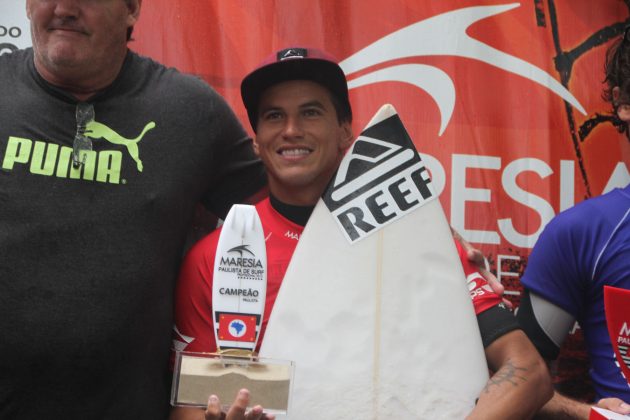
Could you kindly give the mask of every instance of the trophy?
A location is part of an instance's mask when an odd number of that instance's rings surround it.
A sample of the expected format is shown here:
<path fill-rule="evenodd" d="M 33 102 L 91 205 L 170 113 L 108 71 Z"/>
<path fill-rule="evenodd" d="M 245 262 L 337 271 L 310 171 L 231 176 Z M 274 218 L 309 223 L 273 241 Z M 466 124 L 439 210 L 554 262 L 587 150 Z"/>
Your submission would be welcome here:
<path fill-rule="evenodd" d="M 218 351 L 214 353 L 197 353 L 182 351 L 176 352 L 171 399 L 172 406 L 206 407 L 209 394 L 214 394 L 224 403 L 230 403 L 241 388 L 247 388 L 251 394 L 251 405 L 262 405 L 267 413 L 284 414 L 288 411 L 294 364 L 289 361 L 258 358 L 255 351 L 261 330 L 266 298 L 267 270 L 265 239 L 260 219 L 254 207 L 247 205 L 234 205 L 225 220 L 218 242 L 214 264 L 212 303 L 214 330 Z"/>

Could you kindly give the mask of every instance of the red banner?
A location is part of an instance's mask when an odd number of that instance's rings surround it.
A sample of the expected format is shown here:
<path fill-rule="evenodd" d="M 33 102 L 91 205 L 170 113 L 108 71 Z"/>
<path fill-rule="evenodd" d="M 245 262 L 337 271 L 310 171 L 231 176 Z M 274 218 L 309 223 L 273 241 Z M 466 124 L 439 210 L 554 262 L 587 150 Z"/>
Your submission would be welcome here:
<path fill-rule="evenodd" d="M 604 54 L 612 39 L 619 35 L 628 16 L 627 6 L 619 0 L 532 1 L 519 3 L 474 0 L 422 1 L 323 0 L 304 2 L 289 0 L 246 1 L 193 1 L 155 0 L 145 3 L 132 48 L 182 70 L 200 75 L 228 99 L 247 126 L 246 115 L 240 99 L 240 80 L 266 56 L 279 48 L 298 45 L 317 46 L 337 56 L 349 79 L 357 134 L 383 102 L 394 104 L 420 152 L 424 154 L 451 225 L 484 250 L 508 290 L 518 290 L 518 279 L 530 250 L 545 224 L 556 214 L 589 196 L 593 196 L 629 182 L 630 146 L 604 117 L 611 109 L 601 98 Z"/>
<path fill-rule="evenodd" d="M 554 215 L 580 201 L 629 183 L 630 143 L 615 130 L 609 120 L 611 107 L 601 98 L 605 52 L 629 20 L 628 6 L 621 0 L 534 0 L 520 3 L 496 0 L 378 0 L 267 0 L 263 1 L 241 0 L 153 0 L 145 3 L 132 48 L 182 70 L 200 75 L 226 97 L 247 127 L 247 120 L 239 89 L 241 79 L 272 51 L 291 46 L 312 46 L 328 50 L 340 60 L 350 82 L 350 97 L 354 112 L 354 131 L 358 134 L 381 104 L 393 103 L 431 171 L 449 222 L 488 256 L 490 264 L 517 306 L 521 287 L 519 282 L 532 247 L 544 226 Z M 585 384 L 588 365 L 577 335 L 570 335 L 558 368 L 562 378 L 581 373 L 580 380 L 563 379 L 563 392 L 590 398 Z"/>

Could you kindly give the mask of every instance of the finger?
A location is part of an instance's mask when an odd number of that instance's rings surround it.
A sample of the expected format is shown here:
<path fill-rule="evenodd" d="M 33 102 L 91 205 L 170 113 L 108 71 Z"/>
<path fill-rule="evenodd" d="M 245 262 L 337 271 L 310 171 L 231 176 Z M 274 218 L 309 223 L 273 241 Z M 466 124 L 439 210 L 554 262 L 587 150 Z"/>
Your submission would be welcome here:
<path fill-rule="evenodd" d="M 504 297 L 505 289 L 501 282 L 497 279 L 495 275 L 485 268 L 479 267 L 478 271 L 487 282 L 493 292 L 499 296 L 503 297 L 502 300 L 503 304 L 510 309 L 513 309 L 513 304 L 509 300 Z"/>
<path fill-rule="evenodd" d="M 449 226 L 451 230 L 453 236 L 455 240 L 460 241 L 461 237 L 457 231 L 451 226 Z"/>
<path fill-rule="evenodd" d="M 487 270 L 486 265 L 486 260 L 481 251 L 475 248 L 467 241 L 452 227 L 450 227 L 454 239 L 461 244 L 466 254 L 468 260 L 473 263 L 477 266 L 480 272 L 483 270 L 491 277 L 496 280 L 496 278 Z M 481 274 L 485 277 L 484 273 Z"/>
<path fill-rule="evenodd" d="M 487 280 L 496 282 L 500 285 L 496 278 L 487 268 L 487 263 L 485 258 L 482 252 L 474 247 L 467 241 L 455 230 L 451 227 L 452 234 L 455 239 L 461 244 L 463 248 L 466 253 L 468 260 L 473 263 L 477 266 L 480 272 Z"/>
<path fill-rule="evenodd" d="M 620 414 L 630 414 L 630 405 L 626 403 L 622 400 L 617 398 L 605 398 L 600 400 L 599 400 L 596 406 L 602 408 L 610 410 Z"/>
<path fill-rule="evenodd" d="M 463 239 L 462 238 L 461 242 L 467 255 L 468 260 L 478 266 L 485 266 L 485 258 L 480 250 L 479 250 Z"/>
<path fill-rule="evenodd" d="M 487 262 L 480 250 L 471 247 L 467 252 L 467 256 L 468 260 L 472 262 L 476 265 L 477 269 L 487 282 L 495 293 L 501 296 L 504 294 L 504 287 L 493 273 L 489 271 L 487 266 Z"/>
<path fill-rule="evenodd" d="M 507 299 L 503 296 L 505 292 L 505 288 L 496 277 L 495 275 L 488 270 L 484 268 L 478 268 L 478 271 L 487 282 L 493 292 L 499 296 L 503 297 L 502 301 L 504 305 L 508 307 L 509 309 L 513 309 L 513 304 Z"/>
<path fill-rule="evenodd" d="M 451 226 L 451 230 L 453 238 L 461 244 L 468 257 L 470 261 L 477 263 L 480 257 L 483 258 L 482 254 L 477 250 L 467 241 Z"/>
<path fill-rule="evenodd" d="M 222 416 L 221 405 L 219 400 L 216 395 L 210 395 L 208 399 L 208 403 L 207 408 L 205 412 L 205 420 L 221 420 Z"/>
<path fill-rule="evenodd" d="M 275 415 L 264 413 L 262 407 L 261 408 L 261 413 L 260 417 L 253 417 L 250 419 L 249 417 L 245 420 L 256 420 L 258 419 L 263 420 L 274 420 L 276 419 Z"/>
<path fill-rule="evenodd" d="M 478 271 L 487 282 L 494 293 L 500 296 L 503 296 L 505 292 L 505 288 L 493 273 L 488 270 L 487 260 L 481 251 L 475 248 L 459 234 L 456 230 L 451 227 L 452 235 L 462 246 L 467 256 L 468 260 L 476 265 Z M 513 310 L 513 304 L 505 298 L 502 299 L 504 305 Z"/>
<path fill-rule="evenodd" d="M 479 249 L 473 248 L 465 241 L 470 248 L 467 252 L 468 259 L 476 265 L 479 272 L 484 278 L 488 283 L 492 289 L 495 293 L 501 296 L 504 294 L 504 287 L 497 278 L 492 272 L 488 270 L 487 261 Z"/>
<path fill-rule="evenodd" d="M 263 415 L 263 409 L 261 405 L 256 405 L 247 413 L 246 420 L 261 420 L 267 417 Z"/>
<path fill-rule="evenodd" d="M 500 296 L 504 294 L 505 290 L 504 287 L 493 273 L 488 270 L 483 266 L 478 267 L 479 272 L 490 286 L 492 288 L 493 292 Z"/>
<path fill-rule="evenodd" d="M 460 243 L 467 256 L 467 259 L 472 262 L 476 265 L 480 265 L 480 263 L 483 263 L 483 255 L 467 241 L 451 226 L 450 228 L 453 236 L 454 240 Z"/>
<path fill-rule="evenodd" d="M 227 414 L 226 420 L 240 420 L 245 418 L 245 412 L 249 402 L 250 395 L 248 389 L 242 389 L 238 392 L 237 396 L 229 410 Z"/>

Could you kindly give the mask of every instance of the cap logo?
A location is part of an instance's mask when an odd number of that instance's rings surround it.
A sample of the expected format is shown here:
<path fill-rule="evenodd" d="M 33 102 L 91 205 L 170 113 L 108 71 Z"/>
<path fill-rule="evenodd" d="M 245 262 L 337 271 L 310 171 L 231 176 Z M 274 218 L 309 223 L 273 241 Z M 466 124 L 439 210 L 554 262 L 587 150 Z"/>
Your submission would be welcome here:
<path fill-rule="evenodd" d="M 282 61 L 287 59 L 306 58 L 307 56 L 307 49 L 303 48 L 290 48 L 282 50 L 277 53 L 277 60 Z"/>

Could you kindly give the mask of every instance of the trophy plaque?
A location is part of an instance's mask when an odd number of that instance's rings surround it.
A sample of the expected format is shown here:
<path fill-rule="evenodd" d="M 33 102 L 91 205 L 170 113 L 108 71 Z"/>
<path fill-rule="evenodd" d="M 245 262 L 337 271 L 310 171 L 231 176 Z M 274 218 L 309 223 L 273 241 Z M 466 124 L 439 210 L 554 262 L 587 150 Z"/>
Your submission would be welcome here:
<path fill-rule="evenodd" d="M 176 352 L 171 399 L 172 405 L 206 407 L 209 395 L 215 394 L 225 406 L 229 406 L 241 388 L 247 388 L 250 392 L 250 406 L 261 405 L 267 413 L 282 414 L 288 411 L 294 364 L 289 361 L 258 358 L 255 352 L 261 329 L 266 299 L 267 269 L 265 238 L 260 219 L 254 206 L 245 205 L 233 205 L 222 227 L 215 256 L 212 295 L 212 306 L 217 353 Z"/>

